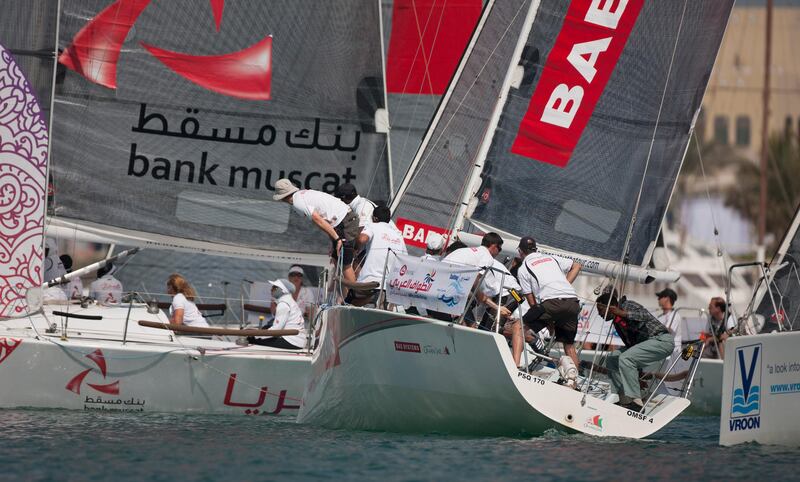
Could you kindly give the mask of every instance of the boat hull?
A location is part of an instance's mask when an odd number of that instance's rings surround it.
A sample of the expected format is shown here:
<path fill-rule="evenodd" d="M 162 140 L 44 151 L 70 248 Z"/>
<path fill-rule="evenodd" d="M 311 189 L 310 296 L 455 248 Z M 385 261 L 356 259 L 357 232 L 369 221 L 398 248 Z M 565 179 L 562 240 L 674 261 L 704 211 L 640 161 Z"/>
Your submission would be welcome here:
<path fill-rule="evenodd" d="M 334 428 L 488 435 L 536 435 L 553 428 L 570 432 L 581 432 L 603 436 L 644 437 L 661 428 L 690 404 L 686 399 L 660 396 L 644 416 L 590 396 L 584 397 L 581 393 L 540 377 L 521 372 L 514 366 L 506 341 L 502 336 L 447 323 L 377 310 L 348 307 L 332 307 L 323 312 L 322 341 L 312 360 L 312 370 L 297 421 Z"/>
<path fill-rule="evenodd" d="M 181 412 L 295 415 L 310 366 L 310 355 L 240 346 L 226 341 L 175 336 L 166 331 L 136 326 L 131 321 L 126 343 L 122 343 L 123 323 L 128 309 L 96 307 L 86 310 L 72 309 L 80 314 L 103 316 L 103 320 L 69 320 L 66 340 L 61 338 L 61 332 L 45 334 L 46 327 L 60 318 L 51 311 L 24 320 L 0 321 L 7 328 L 0 333 L 0 408 L 27 407 L 139 412 Z M 143 309 L 133 309 L 131 319 L 159 320 L 159 315 L 150 315 Z"/>

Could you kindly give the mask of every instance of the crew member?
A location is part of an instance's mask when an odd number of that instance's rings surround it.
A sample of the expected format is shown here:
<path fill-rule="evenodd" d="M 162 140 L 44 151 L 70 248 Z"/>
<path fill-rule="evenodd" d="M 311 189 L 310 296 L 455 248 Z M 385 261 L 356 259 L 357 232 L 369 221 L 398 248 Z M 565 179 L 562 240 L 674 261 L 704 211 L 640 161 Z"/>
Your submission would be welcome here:
<path fill-rule="evenodd" d="M 503 240 L 497 233 L 491 232 L 484 235 L 481 242 L 481 246 L 475 247 L 464 247 L 456 249 L 449 253 L 442 261 L 449 263 L 470 266 L 479 268 L 483 270 L 476 280 L 477 286 L 482 282 L 483 274 L 486 268 L 492 267 L 494 263 L 494 257 L 498 255 L 502 249 Z M 478 289 L 475 295 L 475 300 L 480 303 L 493 310 L 497 310 L 498 306 L 493 300 L 484 294 L 482 290 Z M 474 306 L 472 305 L 467 308 L 467 314 L 465 317 L 465 323 L 469 325 L 475 325 L 473 310 Z M 502 316 L 507 318 L 511 316 L 511 312 L 504 306 L 499 307 Z M 434 317 L 438 317 L 442 315 L 429 309 L 428 314 Z"/>
<path fill-rule="evenodd" d="M 97 270 L 97 280 L 91 283 L 90 288 L 90 297 L 94 299 L 98 304 L 105 305 L 115 305 L 120 303 L 122 298 L 123 288 L 122 283 L 112 275 L 115 271 L 115 267 L 112 262 L 109 262 L 103 267 Z"/>
<path fill-rule="evenodd" d="M 407 254 L 405 243 L 401 232 L 390 223 L 391 215 L 389 208 L 385 206 L 379 206 L 374 209 L 371 222 L 366 225 L 359 236 L 359 245 L 366 246 L 366 255 L 357 280 L 360 283 L 381 282 L 384 278 L 384 268 L 387 264 L 387 258 L 390 250 L 397 254 Z M 352 292 L 354 296 L 348 301 L 357 306 L 362 306 L 369 303 L 374 303 L 381 289 L 385 289 L 384 285 L 378 289 L 365 293 Z"/>
<path fill-rule="evenodd" d="M 81 299 L 83 296 L 83 285 L 80 276 L 75 276 L 66 283 L 66 288 L 67 294 L 70 299 Z M 65 254 L 60 256 L 60 259 L 64 267 L 67 274 L 71 273 L 73 262 L 71 256 Z"/>
<path fill-rule="evenodd" d="M 563 344 L 565 354 L 571 357 L 576 366 L 580 366 L 574 343 L 577 331 L 580 306 L 576 292 L 571 284 L 581 270 L 581 264 L 569 259 L 558 256 L 539 253 L 534 238 L 526 236 L 519 241 L 518 252 L 522 261 L 517 273 L 523 296 L 530 306 L 523 318 L 524 324 L 532 328 L 533 332 L 537 333 L 546 327 L 555 332 L 555 340 Z M 519 363 L 523 346 L 521 327 L 514 327 L 517 333 L 512 339 L 512 351 L 515 362 Z M 553 327 L 548 326 L 552 323 Z"/>
<path fill-rule="evenodd" d="M 680 355 L 682 348 L 682 327 L 683 321 L 681 316 L 674 308 L 674 304 L 677 299 L 677 293 L 668 287 L 656 293 L 659 306 L 662 312 L 657 318 L 669 331 L 673 335 L 675 342 L 675 347 L 673 353 L 672 359 Z"/>
<path fill-rule="evenodd" d="M 372 221 L 373 212 L 377 205 L 368 199 L 358 195 L 356 188 L 352 183 L 345 183 L 338 186 L 335 192 L 335 196 L 345 203 L 349 205 L 350 209 L 358 216 L 359 222 L 359 227 L 363 228 Z"/>
<path fill-rule="evenodd" d="M 710 337 L 706 339 L 706 350 L 710 357 L 724 359 L 724 344 L 736 326 L 736 320 L 732 313 L 729 313 L 727 319 L 723 323 L 728 306 L 725 300 L 721 297 L 714 297 L 709 301 L 708 310 L 712 332 Z"/>
<path fill-rule="evenodd" d="M 304 271 L 302 267 L 298 265 L 292 265 L 288 272 L 288 279 L 295 288 L 293 296 L 306 320 L 310 321 L 312 316 L 313 309 L 316 304 L 316 297 L 315 290 L 304 285 Z"/>
<path fill-rule="evenodd" d="M 305 326 L 301 310 L 293 297 L 295 286 L 286 279 L 279 279 L 275 281 L 268 281 L 272 287 L 271 295 L 276 300 L 275 318 L 272 330 L 297 330 L 299 334 L 264 338 L 247 337 L 248 341 L 253 344 L 277 348 L 295 350 L 304 348 L 306 341 L 306 335 Z"/>
<path fill-rule="evenodd" d="M 170 308 L 171 315 L 169 321 L 173 324 L 182 324 L 194 327 L 208 327 L 209 325 L 199 310 L 194 302 L 196 298 L 196 292 L 189 282 L 185 278 L 179 274 L 173 272 L 168 279 L 166 285 L 168 294 L 173 296 L 172 302 Z"/>
<path fill-rule="evenodd" d="M 342 266 L 343 276 L 346 281 L 355 282 L 355 276 L 352 264 L 356 239 L 359 233 L 358 218 L 345 203 L 333 196 L 316 190 L 300 190 L 287 178 L 276 180 L 274 200 L 287 202 L 299 213 L 308 218 L 331 239 L 333 251 L 332 258 L 337 261 L 340 250 L 342 251 Z"/>
<path fill-rule="evenodd" d="M 420 257 L 421 261 L 440 261 L 442 249 L 444 248 L 444 237 L 440 234 L 432 231 L 428 233 L 426 241 L 426 253 Z"/>
<path fill-rule="evenodd" d="M 614 292 L 610 290 L 597 298 L 597 310 L 606 320 L 611 321 L 626 347 L 610 353 L 606 363 L 614 392 L 619 395 L 619 405 L 634 411 L 640 411 L 643 406 L 639 381 L 639 369 L 663 360 L 672 354 L 674 347 L 674 338 L 663 324 L 641 305 L 633 301 L 625 300 L 620 304 Z"/>

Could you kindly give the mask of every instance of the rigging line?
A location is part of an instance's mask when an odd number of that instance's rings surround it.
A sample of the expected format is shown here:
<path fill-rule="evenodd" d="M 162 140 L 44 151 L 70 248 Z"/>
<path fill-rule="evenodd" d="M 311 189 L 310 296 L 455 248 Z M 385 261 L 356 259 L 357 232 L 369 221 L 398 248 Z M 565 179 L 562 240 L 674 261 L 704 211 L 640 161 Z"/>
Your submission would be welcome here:
<path fill-rule="evenodd" d="M 442 138 L 457 114 L 459 113 L 464 103 L 486 68 L 489 62 L 509 32 L 523 8 L 528 2 L 522 1 L 518 9 L 502 34 L 488 56 L 464 94 L 434 143 L 433 144 L 434 147 L 438 146 Z M 427 156 L 423 157 L 420 161 L 408 184 L 410 185 L 416 178 L 419 174 L 422 168 L 430 158 L 434 149 L 429 149 Z"/>
<path fill-rule="evenodd" d="M 698 137 L 695 131 L 691 134 L 694 136 L 697 153 L 706 193 L 707 201 L 712 220 L 715 242 L 718 254 L 721 259 L 723 267 L 723 276 L 727 276 L 729 266 L 725 257 L 720 234 L 716 218 L 714 206 L 712 205 L 710 193 L 709 182 L 706 174 Z"/>

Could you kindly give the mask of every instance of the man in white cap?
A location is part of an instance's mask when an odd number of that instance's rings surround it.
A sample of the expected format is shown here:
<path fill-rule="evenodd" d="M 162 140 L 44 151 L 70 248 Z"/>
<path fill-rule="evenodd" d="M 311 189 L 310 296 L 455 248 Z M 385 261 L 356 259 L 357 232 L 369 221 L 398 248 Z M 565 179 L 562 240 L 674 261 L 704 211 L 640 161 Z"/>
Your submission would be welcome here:
<path fill-rule="evenodd" d="M 248 337 L 248 341 L 253 344 L 291 350 L 303 349 L 306 343 L 305 324 L 300 308 L 292 296 L 295 291 L 294 285 L 286 279 L 279 279 L 268 283 L 272 286 L 271 294 L 276 303 L 274 323 L 271 329 L 276 330 L 298 330 L 298 334 L 275 337 L 262 338 Z"/>
<path fill-rule="evenodd" d="M 306 320 L 310 321 L 314 306 L 316 303 L 316 298 L 314 290 L 308 287 L 304 286 L 304 271 L 302 267 L 298 265 L 292 265 L 288 272 L 288 279 L 295 289 L 293 296 Z"/>
<path fill-rule="evenodd" d="M 444 237 L 440 234 L 432 231 L 428 233 L 426 243 L 426 253 L 420 257 L 421 261 L 439 261 L 441 258 L 441 253 L 444 246 Z"/>
<path fill-rule="evenodd" d="M 288 179 L 276 180 L 273 200 L 286 202 L 292 206 L 296 212 L 308 218 L 331 239 L 333 251 L 331 256 L 338 261 L 338 253 L 342 251 L 342 264 L 343 276 L 346 281 L 355 282 L 355 275 L 352 265 L 356 239 L 359 234 L 358 216 L 351 211 L 348 205 L 332 195 L 311 189 L 301 190 Z"/>

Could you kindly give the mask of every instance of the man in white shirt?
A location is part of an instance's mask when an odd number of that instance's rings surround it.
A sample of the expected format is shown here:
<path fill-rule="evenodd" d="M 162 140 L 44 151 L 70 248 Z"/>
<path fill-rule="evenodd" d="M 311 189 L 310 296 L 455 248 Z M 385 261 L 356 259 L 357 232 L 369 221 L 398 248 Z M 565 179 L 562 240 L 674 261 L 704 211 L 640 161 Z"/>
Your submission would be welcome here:
<path fill-rule="evenodd" d="M 420 257 L 421 261 L 439 261 L 441 258 L 441 253 L 444 246 L 444 237 L 438 233 L 432 231 L 428 233 L 426 241 L 426 253 Z"/>
<path fill-rule="evenodd" d="M 94 299 L 98 304 L 105 305 L 115 305 L 120 303 L 122 298 L 123 288 L 121 282 L 111 275 L 115 270 L 113 263 L 109 262 L 103 267 L 97 270 L 97 280 L 90 284 L 90 297 Z"/>
<path fill-rule="evenodd" d="M 391 215 L 389 208 L 385 206 L 378 206 L 373 211 L 371 222 L 364 227 L 359 237 L 359 245 L 365 246 L 366 255 L 357 280 L 360 283 L 381 282 L 384 278 L 384 269 L 392 260 L 390 251 L 397 254 L 407 254 L 405 242 L 401 232 L 390 223 Z M 361 306 L 374 302 L 384 286 L 367 292 L 355 291 L 349 302 L 357 306 Z"/>
<path fill-rule="evenodd" d="M 305 323 L 300 309 L 293 297 L 295 289 L 294 285 L 286 279 L 279 279 L 275 281 L 268 281 L 272 287 L 272 297 L 276 300 L 275 319 L 272 330 L 298 330 L 298 335 L 286 335 L 278 337 L 259 338 L 251 337 L 247 338 L 250 343 L 269 347 L 294 350 L 303 349 L 306 343 Z"/>
<path fill-rule="evenodd" d="M 372 222 L 373 212 L 377 205 L 368 199 L 358 195 L 356 188 L 352 183 L 346 183 L 338 186 L 334 195 L 345 203 L 349 205 L 350 209 L 359 217 L 359 227 L 363 228 Z"/>
<path fill-rule="evenodd" d="M 316 303 L 316 295 L 314 289 L 304 286 L 304 271 L 302 267 L 298 265 L 292 265 L 288 272 L 288 279 L 296 289 L 293 296 L 306 320 L 310 321 L 312 316 L 313 310 Z"/>
<path fill-rule="evenodd" d="M 571 284 L 581 270 L 581 265 L 567 258 L 539 253 L 534 239 L 528 236 L 521 238 L 518 249 L 522 262 L 517 274 L 523 296 L 528 302 L 530 306 L 522 321 L 536 333 L 553 323 L 555 339 L 563 344 L 565 354 L 571 357 L 576 367 L 580 366 L 574 342 L 577 331 L 580 306 L 577 294 Z M 512 349 L 515 363 L 519 364 L 522 348 L 522 327 L 516 327 L 515 334 L 512 340 Z"/>
<path fill-rule="evenodd" d="M 481 246 L 477 247 L 466 247 L 457 249 L 446 255 L 442 261 L 447 263 L 471 266 L 484 269 L 493 266 L 494 262 L 494 257 L 498 255 L 502 249 L 503 239 L 496 233 L 491 232 L 484 235 L 481 242 Z M 475 296 L 476 301 L 483 304 L 490 309 L 495 310 L 499 308 L 503 317 L 510 317 L 511 313 L 506 307 L 497 305 L 492 299 L 484 294 L 482 290 L 478 289 Z M 474 308 L 471 304 L 467 309 L 466 323 L 472 325 L 475 323 L 474 317 L 470 316 Z M 483 271 L 476 280 L 477 287 L 479 286 L 485 273 Z M 435 317 L 439 316 L 431 310 L 427 311 Z"/>
<path fill-rule="evenodd" d="M 669 360 L 671 360 L 680 355 L 682 348 L 682 318 L 680 314 L 674 310 L 674 304 L 677 299 L 677 293 L 670 288 L 666 288 L 656 293 L 658 303 L 662 313 L 657 318 L 669 331 L 673 335 L 675 343 L 675 348 Z"/>
<path fill-rule="evenodd" d="M 337 261 L 340 250 L 342 251 L 342 266 L 343 276 L 346 281 L 355 282 L 355 275 L 352 265 L 356 239 L 359 233 L 358 218 L 350 209 L 348 205 L 331 195 L 315 190 L 300 190 L 287 178 L 276 180 L 274 200 L 286 202 L 292 206 L 296 212 L 308 218 L 332 240 L 332 258 Z"/>

